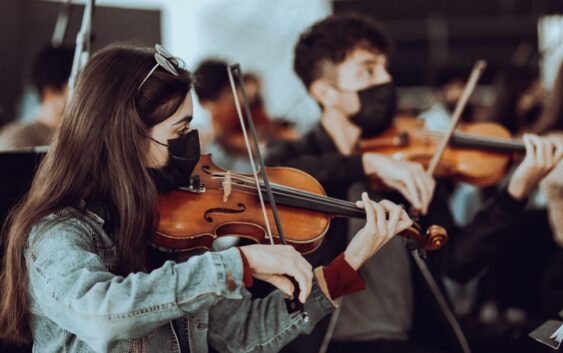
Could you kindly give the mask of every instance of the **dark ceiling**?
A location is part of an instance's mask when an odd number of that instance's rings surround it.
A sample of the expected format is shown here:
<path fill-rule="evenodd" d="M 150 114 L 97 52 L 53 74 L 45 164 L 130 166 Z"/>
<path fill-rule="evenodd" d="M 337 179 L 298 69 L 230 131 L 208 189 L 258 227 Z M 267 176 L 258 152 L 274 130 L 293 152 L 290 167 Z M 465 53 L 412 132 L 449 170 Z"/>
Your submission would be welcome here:
<path fill-rule="evenodd" d="M 563 0 L 451 0 L 447 1 L 425 0 L 336 0 L 333 5 L 335 12 L 358 12 L 373 16 L 384 23 L 397 48 L 391 60 L 391 69 L 398 85 L 419 85 L 430 84 L 441 67 L 450 66 L 469 71 L 477 59 L 486 59 L 489 65 L 481 82 L 489 83 L 498 70 L 510 63 L 513 53 L 520 44 L 527 43 L 537 52 L 537 24 L 540 17 L 549 14 L 563 14 Z"/>

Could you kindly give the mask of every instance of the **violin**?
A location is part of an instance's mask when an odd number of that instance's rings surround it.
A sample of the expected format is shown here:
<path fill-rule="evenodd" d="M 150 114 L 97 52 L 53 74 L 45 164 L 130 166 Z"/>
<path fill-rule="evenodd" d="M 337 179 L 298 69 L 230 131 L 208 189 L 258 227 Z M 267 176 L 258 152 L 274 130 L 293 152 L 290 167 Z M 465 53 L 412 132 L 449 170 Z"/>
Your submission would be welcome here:
<path fill-rule="evenodd" d="M 450 139 L 438 163 L 434 175 L 441 177 L 446 177 L 480 186 L 488 186 L 497 183 L 506 173 L 515 153 L 525 153 L 525 146 L 521 140 L 511 138 L 510 132 L 500 124 L 489 122 L 461 123 Z M 394 120 L 394 126 L 376 137 L 362 140 L 358 143 L 359 150 L 363 153 L 370 152 L 384 154 L 399 160 L 405 160 L 419 163 L 427 168 L 436 151 L 439 140 L 443 138 L 443 133 L 425 130 L 423 120 L 410 117 L 399 117 Z"/>
<path fill-rule="evenodd" d="M 251 175 L 240 174 L 224 170 L 213 163 L 210 155 L 202 155 L 192 175 L 189 186 L 159 196 L 160 218 L 158 229 L 154 235 L 153 242 L 156 246 L 177 251 L 188 251 L 194 249 L 203 249 L 210 250 L 214 240 L 222 236 L 236 236 L 264 244 L 270 243 L 262 209 L 258 197 L 257 187 Z M 365 211 L 357 207 L 355 203 L 328 197 L 319 182 L 307 173 L 293 168 L 283 167 L 266 168 L 280 219 L 283 224 L 286 242 L 302 253 L 310 253 L 319 247 L 333 217 L 343 217 L 366 218 Z M 415 224 L 402 233 L 410 249 L 436 250 L 445 244 L 447 237 L 445 229 L 439 226 L 431 226 L 426 233 L 422 233 L 420 226 Z M 271 229 L 275 244 L 280 243 L 279 234 L 276 229 Z M 274 221 L 272 212 L 269 207 L 266 211 L 270 222 Z"/>

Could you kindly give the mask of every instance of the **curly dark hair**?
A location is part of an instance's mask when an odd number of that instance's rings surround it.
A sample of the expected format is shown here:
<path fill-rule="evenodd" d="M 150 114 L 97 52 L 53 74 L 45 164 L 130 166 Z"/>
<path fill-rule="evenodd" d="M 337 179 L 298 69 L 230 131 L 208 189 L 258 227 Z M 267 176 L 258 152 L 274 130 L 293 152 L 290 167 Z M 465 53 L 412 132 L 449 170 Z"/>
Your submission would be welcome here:
<path fill-rule="evenodd" d="M 74 48 L 65 46 L 55 47 L 49 45 L 42 48 L 34 57 L 31 70 L 31 82 L 42 96 L 45 89 L 49 87 L 58 91 L 63 89 L 69 78 L 72 67 L 74 52 Z"/>
<path fill-rule="evenodd" d="M 294 51 L 294 70 L 307 88 L 311 83 L 322 76 L 322 65 L 327 62 L 337 65 L 343 62 L 348 54 L 358 47 L 365 47 L 384 54 L 389 55 L 393 47 L 391 41 L 380 23 L 369 17 L 356 14 L 342 14 L 330 16 L 318 22 L 301 34 Z"/>

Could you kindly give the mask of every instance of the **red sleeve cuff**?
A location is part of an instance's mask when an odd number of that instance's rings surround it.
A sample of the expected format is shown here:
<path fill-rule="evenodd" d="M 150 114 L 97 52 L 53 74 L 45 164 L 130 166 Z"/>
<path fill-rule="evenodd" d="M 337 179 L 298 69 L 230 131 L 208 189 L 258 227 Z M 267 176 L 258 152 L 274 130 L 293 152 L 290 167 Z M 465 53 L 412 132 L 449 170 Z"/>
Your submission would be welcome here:
<path fill-rule="evenodd" d="M 245 287 L 245 288 L 249 288 L 253 286 L 253 279 L 252 274 L 248 260 L 241 249 L 237 247 L 241 257 L 243 265 L 243 283 Z"/>
<path fill-rule="evenodd" d="M 344 295 L 348 295 L 365 289 L 365 284 L 360 274 L 351 267 L 346 261 L 344 257 L 344 253 L 342 253 L 331 262 L 324 270 L 324 275 L 330 296 L 334 300 Z"/>

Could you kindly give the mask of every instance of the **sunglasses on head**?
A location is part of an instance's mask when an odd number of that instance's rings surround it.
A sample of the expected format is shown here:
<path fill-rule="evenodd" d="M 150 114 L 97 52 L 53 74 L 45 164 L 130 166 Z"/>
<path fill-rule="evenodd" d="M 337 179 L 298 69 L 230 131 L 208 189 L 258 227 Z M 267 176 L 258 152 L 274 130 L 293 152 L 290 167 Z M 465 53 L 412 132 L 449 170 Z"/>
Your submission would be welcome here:
<path fill-rule="evenodd" d="M 181 67 L 179 59 L 173 56 L 165 49 L 159 44 L 156 44 L 155 47 L 156 52 L 154 56 L 156 63 L 143 80 L 138 87 L 137 92 L 141 89 L 144 84 L 150 77 L 153 73 L 159 66 L 171 74 L 177 77 L 179 74 L 177 69 Z"/>

